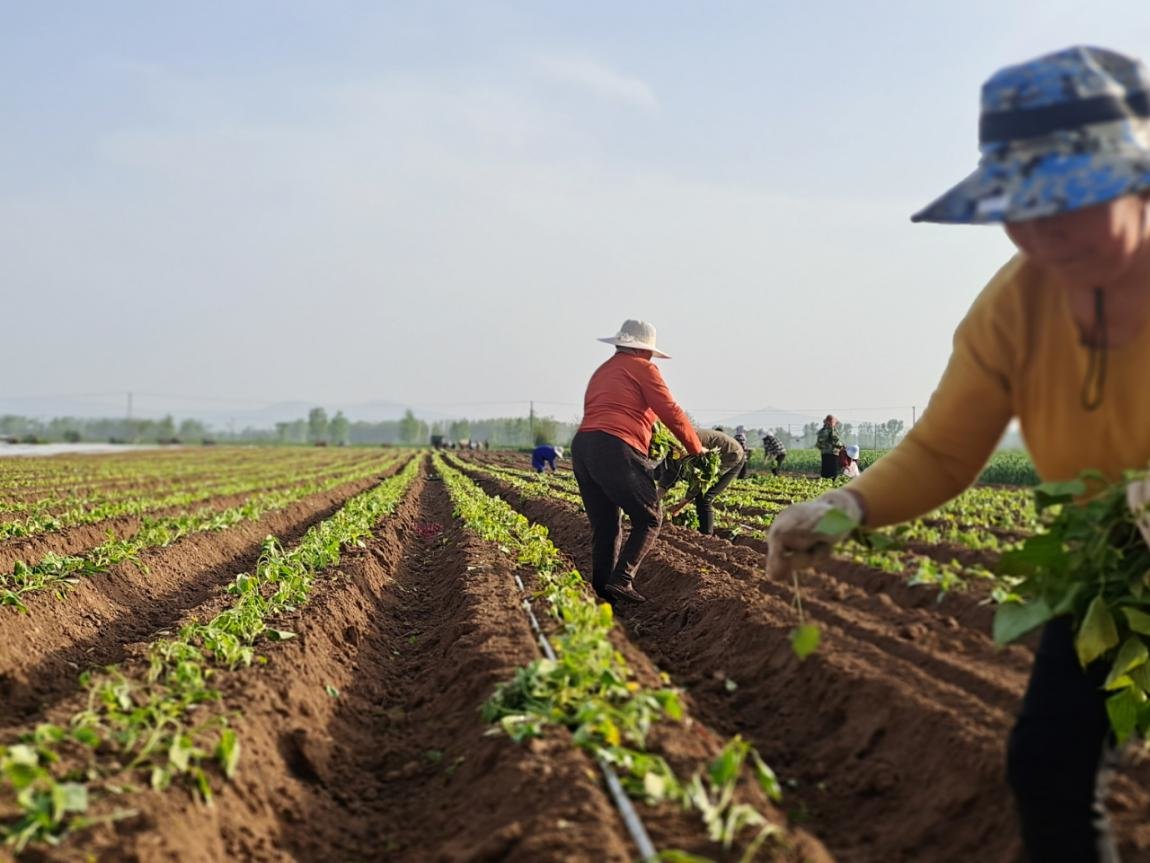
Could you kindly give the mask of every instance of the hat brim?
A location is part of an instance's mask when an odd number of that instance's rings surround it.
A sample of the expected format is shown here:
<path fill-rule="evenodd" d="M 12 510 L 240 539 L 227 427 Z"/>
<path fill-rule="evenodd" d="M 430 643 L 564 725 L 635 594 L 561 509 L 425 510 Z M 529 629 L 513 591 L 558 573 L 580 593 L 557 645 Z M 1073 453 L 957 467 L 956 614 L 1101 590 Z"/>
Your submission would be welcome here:
<path fill-rule="evenodd" d="M 974 172 L 929 205 L 911 217 L 911 221 L 956 224 L 988 224 L 1019 221 L 1055 215 L 1110 201 L 1125 195 L 1150 190 L 1150 154 L 1066 154 L 1054 153 L 1039 157 L 987 161 Z"/>
<path fill-rule="evenodd" d="M 637 344 L 633 342 L 624 342 L 613 335 L 612 337 L 604 337 L 598 338 L 598 341 L 617 346 L 630 348 L 638 350 L 650 350 L 655 357 L 670 359 L 670 355 L 651 346 Z"/>

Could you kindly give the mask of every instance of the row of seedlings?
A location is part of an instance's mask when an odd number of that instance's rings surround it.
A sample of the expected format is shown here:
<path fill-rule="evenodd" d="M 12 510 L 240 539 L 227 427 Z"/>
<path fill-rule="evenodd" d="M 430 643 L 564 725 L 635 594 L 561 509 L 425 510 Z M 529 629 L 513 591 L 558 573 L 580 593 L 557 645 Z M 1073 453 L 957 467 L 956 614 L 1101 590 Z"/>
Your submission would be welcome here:
<path fill-rule="evenodd" d="M 220 693 L 211 686 L 216 669 L 236 670 L 256 663 L 258 645 L 292 638 L 293 633 L 275 628 L 272 619 L 306 605 L 318 575 L 339 564 L 342 550 L 362 542 L 399 505 L 420 469 L 422 459 L 411 458 L 403 470 L 369 490 L 348 500 L 336 514 L 309 529 L 294 548 L 287 550 L 269 536 L 254 572 L 238 574 L 227 590 L 233 604 L 206 623 L 190 622 L 172 638 L 158 638 L 147 647 L 147 669 L 112 667 L 83 675 L 88 706 L 63 724 L 41 724 L 15 744 L 0 747 L 0 838 L 18 853 L 34 843 L 58 844 L 69 831 L 135 814 L 118 804 L 142 778 L 156 791 L 187 784 L 206 802 L 213 796 L 207 767 L 214 763 L 228 780 L 236 775 L 242 744 L 219 705 Z"/>
<path fill-rule="evenodd" d="M 490 497 L 465 475 L 436 454 L 436 466 L 452 498 L 456 515 L 476 534 L 513 552 L 520 564 L 530 566 L 537 575 L 538 593 L 558 627 L 551 641 L 554 655 L 547 655 L 518 670 L 514 678 L 499 687 L 484 708 L 484 717 L 517 742 L 541 735 L 548 725 L 569 728 L 572 742 L 618 774 L 622 789 L 631 797 L 651 805 L 669 803 L 699 813 L 709 838 L 728 849 L 745 839 L 742 861 L 752 861 L 768 841 L 785 842 L 783 830 L 751 805 L 737 801 L 736 785 L 746 769 L 770 800 L 782 799 L 778 780 L 753 747 L 738 736 L 729 741 L 710 765 L 685 780 L 677 776 L 663 757 L 647 748 L 648 734 L 656 722 L 684 720 L 680 691 L 669 686 L 654 690 L 642 686 L 610 639 L 613 617 L 611 606 L 593 601 L 579 573 L 566 566 L 558 549 L 548 540 L 546 528 L 532 523 L 501 499 Z M 674 849 L 663 849 L 657 858 L 684 861 L 701 859 Z M 648 860 L 650 849 L 639 848 Z"/>
<path fill-rule="evenodd" d="M 47 554 L 36 563 L 16 562 L 10 573 L 0 575 L 0 607 L 10 606 L 21 612 L 28 612 L 23 597 L 32 592 L 51 589 L 61 592 L 81 578 L 97 574 L 126 561 L 134 561 L 147 549 L 167 546 L 190 534 L 225 530 L 243 522 L 255 520 L 312 495 L 321 494 L 344 485 L 377 475 L 398 463 L 398 457 L 367 464 L 285 489 L 255 495 L 242 504 L 221 510 L 205 507 L 194 512 L 153 519 L 144 518 L 139 530 L 128 538 L 113 537 L 81 555 Z"/>

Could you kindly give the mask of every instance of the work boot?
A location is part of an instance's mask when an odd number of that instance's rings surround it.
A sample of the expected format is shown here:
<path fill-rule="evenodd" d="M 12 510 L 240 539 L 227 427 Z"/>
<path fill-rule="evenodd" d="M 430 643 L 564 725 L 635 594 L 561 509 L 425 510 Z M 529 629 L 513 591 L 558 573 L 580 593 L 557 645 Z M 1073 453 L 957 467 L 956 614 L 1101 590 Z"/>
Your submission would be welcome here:
<path fill-rule="evenodd" d="M 647 601 L 633 586 L 630 582 L 616 582 L 607 584 L 604 589 L 605 594 L 612 600 L 624 600 L 639 603 Z"/>

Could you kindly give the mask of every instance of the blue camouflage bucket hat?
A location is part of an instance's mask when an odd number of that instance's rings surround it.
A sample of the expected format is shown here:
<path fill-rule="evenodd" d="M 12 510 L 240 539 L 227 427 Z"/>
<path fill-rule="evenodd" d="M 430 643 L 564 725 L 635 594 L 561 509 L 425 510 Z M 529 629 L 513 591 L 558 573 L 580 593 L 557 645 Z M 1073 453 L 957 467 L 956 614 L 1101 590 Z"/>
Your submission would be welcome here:
<path fill-rule="evenodd" d="M 982 88 L 979 139 L 981 158 L 976 171 L 926 208 L 912 216 L 912 221 L 977 224 L 1018 221 L 1048 216 L 1110 201 L 1124 195 L 1150 189 L 1150 76 L 1142 63 L 1107 49 L 1077 46 L 998 71 Z"/>

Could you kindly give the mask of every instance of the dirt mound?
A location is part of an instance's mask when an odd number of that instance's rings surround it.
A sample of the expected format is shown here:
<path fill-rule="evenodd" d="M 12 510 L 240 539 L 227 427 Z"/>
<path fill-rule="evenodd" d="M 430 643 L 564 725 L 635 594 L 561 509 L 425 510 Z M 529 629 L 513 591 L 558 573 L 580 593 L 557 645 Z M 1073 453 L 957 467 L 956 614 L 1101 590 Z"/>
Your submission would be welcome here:
<path fill-rule="evenodd" d="M 825 643 L 814 656 L 801 664 L 790 650 L 789 635 L 796 621 L 791 586 L 768 582 L 757 551 L 669 526 L 639 574 L 648 604 L 628 607 L 621 615 L 632 641 L 691 691 L 699 716 L 718 732 L 746 734 L 793 785 L 788 801 L 840 861 L 1014 861 L 1020 852 L 1012 804 L 1003 776 L 1004 741 L 1025 684 L 1030 652 L 1020 646 L 1001 651 L 973 625 L 983 620 L 960 620 L 883 574 L 865 578 L 851 565 L 836 565 L 802 579 L 803 604 L 809 618 L 820 625 Z M 548 526 L 553 540 L 584 572 L 589 568 L 590 532 L 584 515 L 560 501 L 525 499 L 499 480 L 474 474 L 488 492 L 502 495 L 530 518 Z M 1143 786 L 1124 782 L 1117 820 L 1124 837 L 1128 859 L 1141 859 L 1127 813 L 1150 802 Z"/>

